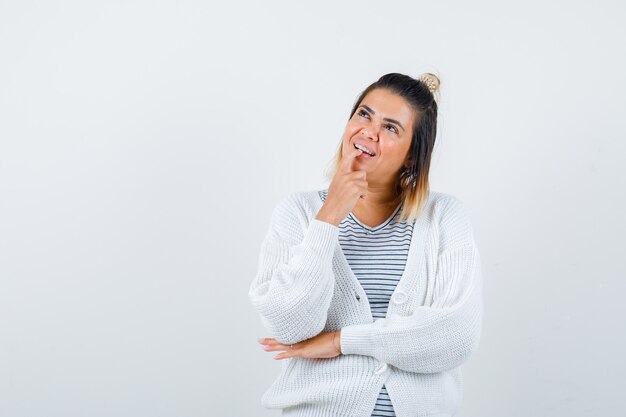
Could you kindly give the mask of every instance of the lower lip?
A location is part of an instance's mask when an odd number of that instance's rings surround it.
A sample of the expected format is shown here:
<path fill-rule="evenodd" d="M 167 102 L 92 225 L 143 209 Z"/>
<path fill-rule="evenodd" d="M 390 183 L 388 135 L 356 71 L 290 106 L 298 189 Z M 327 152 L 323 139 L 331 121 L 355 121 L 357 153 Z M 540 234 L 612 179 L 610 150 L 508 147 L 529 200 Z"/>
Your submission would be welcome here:
<path fill-rule="evenodd" d="M 362 153 L 357 156 L 357 157 L 361 157 L 366 159 L 370 159 L 374 157 L 370 155 L 365 152 L 360 152 Z"/>

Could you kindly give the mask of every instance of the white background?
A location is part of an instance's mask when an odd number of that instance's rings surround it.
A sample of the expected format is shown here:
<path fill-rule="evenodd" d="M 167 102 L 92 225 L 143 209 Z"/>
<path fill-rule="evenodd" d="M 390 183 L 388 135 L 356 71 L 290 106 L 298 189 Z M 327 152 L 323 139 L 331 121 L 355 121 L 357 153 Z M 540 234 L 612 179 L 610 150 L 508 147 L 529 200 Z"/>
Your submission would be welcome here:
<path fill-rule="evenodd" d="M 386 72 L 437 72 L 442 80 L 438 140 L 431 170 L 431 189 L 457 195 L 469 208 L 483 262 L 486 308 L 480 348 L 464 367 L 465 389 L 461 417 L 622 415 L 625 338 L 625 283 L 626 31 L 623 1 L 427 2 L 222 2 L 198 1 L 42 2 L 0 1 L 0 417 L 199 416 L 278 416 L 277 410 L 263 410 L 259 399 L 278 374 L 281 365 L 255 341 L 266 334 L 246 295 L 272 208 L 288 192 L 326 187 L 322 172 L 334 153 L 355 98 L 368 85 Z"/>

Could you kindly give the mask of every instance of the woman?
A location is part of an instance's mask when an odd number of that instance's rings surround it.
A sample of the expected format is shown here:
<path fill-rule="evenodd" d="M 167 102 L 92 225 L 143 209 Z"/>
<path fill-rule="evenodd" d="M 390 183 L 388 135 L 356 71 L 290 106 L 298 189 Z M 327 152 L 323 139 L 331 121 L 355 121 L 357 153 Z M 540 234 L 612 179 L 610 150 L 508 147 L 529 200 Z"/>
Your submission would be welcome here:
<path fill-rule="evenodd" d="M 272 337 L 258 339 L 266 351 L 280 352 L 273 357 L 283 362 L 280 375 L 262 397 L 264 407 L 282 409 L 283 416 L 452 416 L 457 412 L 463 395 L 461 366 L 479 346 L 483 308 L 481 263 L 468 213 L 461 201 L 453 195 L 429 190 L 428 173 L 436 134 L 438 77 L 427 73 L 416 79 L 396 72 L 382 76 L 361 94 L 352 110 L 329 175 L 332 180 L 327 190 L 294 192 L 278 203 L 272 214 L 269 229 L 261 247 L 257 273 L 250 287 L 249 297 Z"/>

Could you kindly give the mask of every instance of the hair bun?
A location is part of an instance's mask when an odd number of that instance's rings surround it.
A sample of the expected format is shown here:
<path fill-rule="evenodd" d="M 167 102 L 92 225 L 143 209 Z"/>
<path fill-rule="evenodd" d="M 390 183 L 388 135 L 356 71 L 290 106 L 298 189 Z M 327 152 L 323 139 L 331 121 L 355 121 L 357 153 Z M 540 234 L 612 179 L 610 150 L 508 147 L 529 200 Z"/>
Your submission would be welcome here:
<path fill-rule="evenodd" d="M 422 73 L 424 74 L 420 75 L 419 80 L 425 84 L 433 95 L 438 92 L 440 84 L 440 82 L 439 78 L 435 75 L 431 73 Z"/>

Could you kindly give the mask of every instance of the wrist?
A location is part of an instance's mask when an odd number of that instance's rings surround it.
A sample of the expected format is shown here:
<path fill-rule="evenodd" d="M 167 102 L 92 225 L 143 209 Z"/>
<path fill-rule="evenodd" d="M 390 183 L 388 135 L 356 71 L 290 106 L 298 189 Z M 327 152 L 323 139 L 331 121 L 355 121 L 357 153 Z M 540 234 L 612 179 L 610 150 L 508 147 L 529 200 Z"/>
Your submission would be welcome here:
<path fill-rule="evenodd" d="M 318 212 L 315 217 L 318 220 L 324 221 L 333 225 L 338 226 L 340 222 L 336 217 L 331 211 L 326 211 L 323 206 Z"/>
<path fill-rule="evenodd" d="M 341 352 L 340 337 L 340 331 L 335 331 L 333 337 L 333 344 L 337 352 L 340 354 L 343 352 Z"/>

